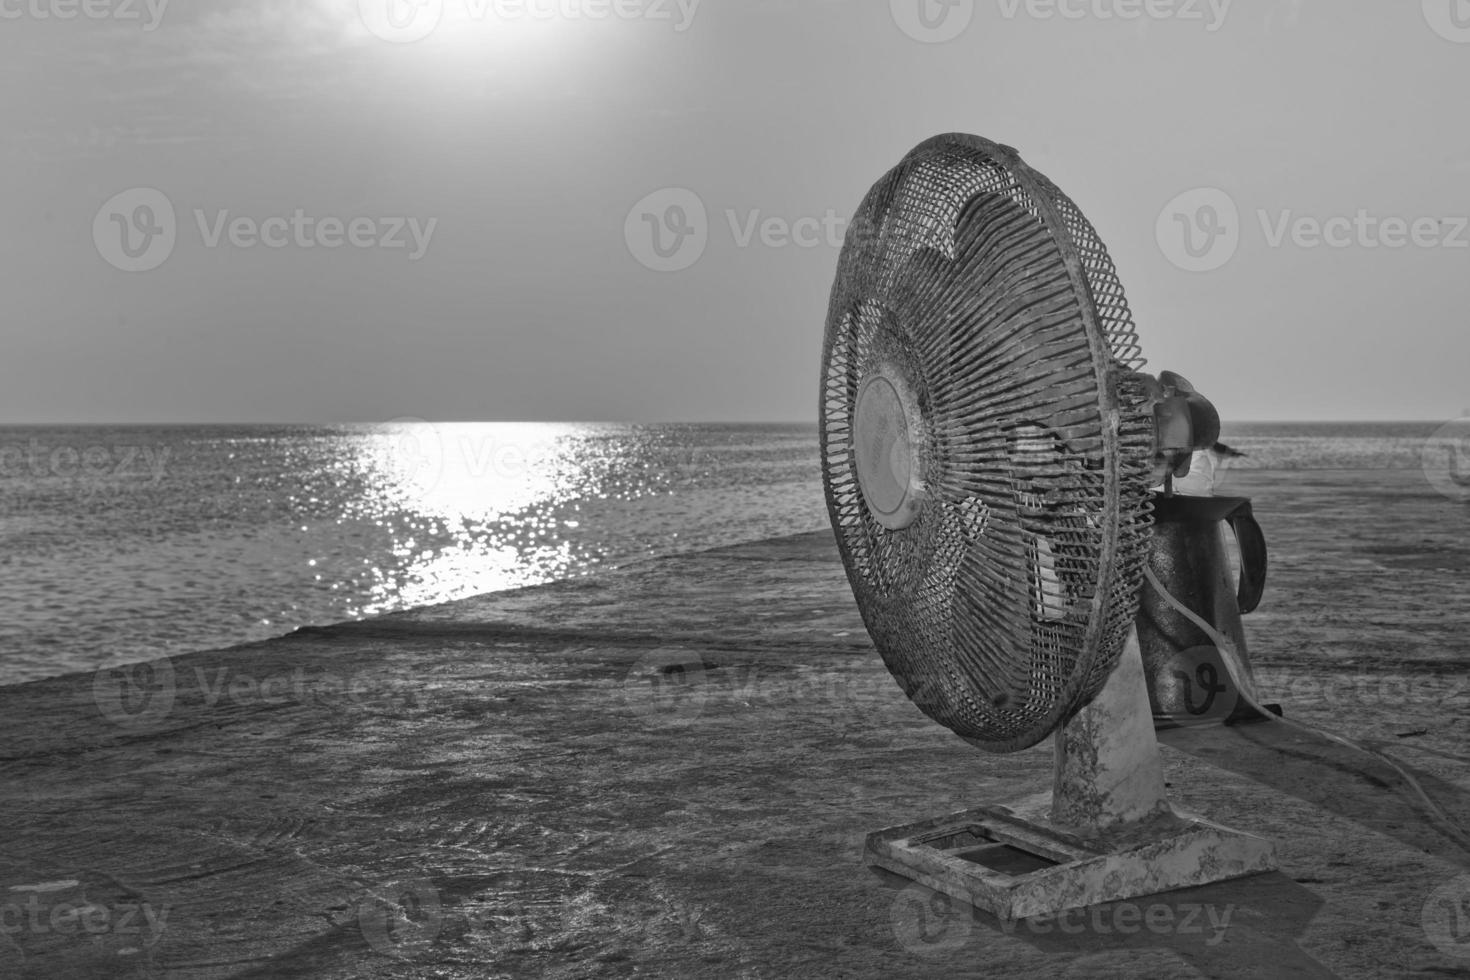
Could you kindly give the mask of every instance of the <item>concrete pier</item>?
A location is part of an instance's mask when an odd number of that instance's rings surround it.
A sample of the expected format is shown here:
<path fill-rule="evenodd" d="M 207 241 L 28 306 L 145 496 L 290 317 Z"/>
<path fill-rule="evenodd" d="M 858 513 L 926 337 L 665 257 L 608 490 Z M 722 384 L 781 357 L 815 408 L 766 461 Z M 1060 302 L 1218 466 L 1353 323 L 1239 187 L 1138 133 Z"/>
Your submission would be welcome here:
<path fill-rule="evenodd" d="M 870 831 L 1050 788 L 1051 746 L 1005 757 L 982 754 L 924 717 L 903 696 L 870 646 L 828 531 L 636 563 L 602 574 L 137 667 L 0 689 L 0 977 L 333 978 L 422 977 L 1307 977 L 1470 976 L 1470 849 L 1348 756 L 1324 763 L 1310 746 L 1278 748 L 1255 728 L 1197 730 L 1164 745 L 1169 795 L 1179 806 L 1277 842 L 1281 872 L 1086 910 L 1055 920 L 999 923 L 861 865 L 862 840 Z M 1470 558 L 1465 511 L 1403 473 L 1296 479 L 1251 475 L 1229 491 L 1251 495 L 1273 547 L 1273 574 L 1261 612 L 1246 622 L 1263 694 L 1295 717 L 1388 747 L 1455 809 L 1470 789 L 1470 651 L 1462 586 Z"/>

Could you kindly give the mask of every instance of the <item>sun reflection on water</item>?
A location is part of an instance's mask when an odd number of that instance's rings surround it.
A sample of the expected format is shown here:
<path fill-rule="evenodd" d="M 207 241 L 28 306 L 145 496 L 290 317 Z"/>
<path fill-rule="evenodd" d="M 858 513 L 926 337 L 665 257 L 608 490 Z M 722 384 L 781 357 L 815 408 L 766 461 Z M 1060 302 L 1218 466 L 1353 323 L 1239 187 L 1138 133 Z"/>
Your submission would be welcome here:
<path fill-rule="evenodd" d="M 604 558 L 601 544 L 582 540 L 584 521 L 599 502 L 628 500 L 672 491 L 666 459 L 654 465 L 659 439 L 629 440 L 626 427 L 533 423 L 431 423 L 420 420 L 400 420 L 362 436 L 350 465 L 364 485 L 351 504 L 357 519 L 370 518 L 392 535 L 393 563 L 371 564 L 372 586 L 360 614 L 435 602 L 562 577 Z"/>

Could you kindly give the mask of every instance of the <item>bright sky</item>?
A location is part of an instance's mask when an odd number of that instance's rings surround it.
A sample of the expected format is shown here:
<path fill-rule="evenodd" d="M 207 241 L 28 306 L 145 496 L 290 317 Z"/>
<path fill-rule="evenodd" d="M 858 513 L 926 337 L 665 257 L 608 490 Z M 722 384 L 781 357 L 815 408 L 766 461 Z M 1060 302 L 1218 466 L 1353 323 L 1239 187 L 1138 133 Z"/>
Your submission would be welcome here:
<path fill-rule="evenodd" d="M 0 261 L 6 271 L 0 422 L 50 421 L 711 420 L 815 420 L 821 335 L 842 222 L 882 173 L 926 136 L 959 129 L 1011 144 L 1080 203 L 1109 245 L 1128 289 L 1151 367 L 1185 373 L 1232 419 L 1445 419 L 1470 406 L 1470 125 L 1470 0 L 451 0 L 0 0 L 0 161 L 8 178 L 0 203 Z"/>

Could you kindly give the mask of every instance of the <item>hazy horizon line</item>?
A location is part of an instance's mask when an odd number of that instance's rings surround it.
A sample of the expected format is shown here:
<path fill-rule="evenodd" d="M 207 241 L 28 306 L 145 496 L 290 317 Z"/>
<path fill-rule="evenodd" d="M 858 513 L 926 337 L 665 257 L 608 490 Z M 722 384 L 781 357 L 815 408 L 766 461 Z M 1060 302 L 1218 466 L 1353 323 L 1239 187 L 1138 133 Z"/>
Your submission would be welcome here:
<path fill-rule="evenodd" d="M 820 419 L 769 420 L 765 419 L 688 420 L 674 419 L 427 419 L 415 417 L 401 417 L 387 420 L 243 420 L 217 421 L 158 420 L 94 421 L 59 420 L 45 421 L 0 421 L 0 428 L 84 427 L 88 428 L 185 427 L 200 428 L 213 427 L 278 426 L 290 427 L 385 426 L 404 424 L 459 425 L 675 425 L 698 426 L 801 426 L 819 428 Z M 1262 424 L 1414 424 L 1439 425 L 1457 418 L 1452 416 L 1439 418 L 1401 417 L 1240 418 L 1221 420 L 1224 426 Z M 1468 410 L 1459 418 L 1470 418 Z"/>

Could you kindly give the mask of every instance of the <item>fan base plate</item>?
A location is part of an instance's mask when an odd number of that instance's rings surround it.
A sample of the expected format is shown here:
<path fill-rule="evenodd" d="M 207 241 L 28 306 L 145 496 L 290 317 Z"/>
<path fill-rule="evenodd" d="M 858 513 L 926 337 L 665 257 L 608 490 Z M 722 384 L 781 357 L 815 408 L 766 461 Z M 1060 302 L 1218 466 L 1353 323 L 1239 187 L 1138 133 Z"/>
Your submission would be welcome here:
<path fill-rule="evenodd" d="M 869 834 L 865 853 L 866 861 L 1007 920 L 1028 918 L 1272 871 L 1278 866 L 1272 842 L 1172 810 L 1097 836 L 1083 838 L 1052 824 L 1050 793 L 1010 805 L 983 807 Z"/>

